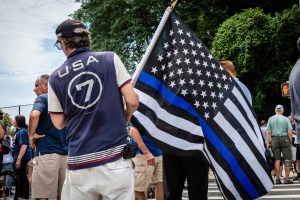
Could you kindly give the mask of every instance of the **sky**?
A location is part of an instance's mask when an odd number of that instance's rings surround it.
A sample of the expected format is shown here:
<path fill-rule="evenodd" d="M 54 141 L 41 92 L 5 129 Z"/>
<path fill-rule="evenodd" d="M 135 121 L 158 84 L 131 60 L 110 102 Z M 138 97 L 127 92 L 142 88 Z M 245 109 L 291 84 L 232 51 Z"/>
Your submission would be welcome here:
<path fill-rule="evenodd" d="M 60 23 L 67 19 L 71 19 L 70 15 L 80 7 L 80 4 L 73 2 L 76 0 L 1 0 L 0 3 L 0 76 L 0 107 L 3 111 L 7 112 L 12 116 L 16 115 L 19 111 L 18 105 L 22 105 L 33 104 L 36 95 L 33 91 L 35 81 L 38 76 L 44 74 L 49 74 L 67 59 L 64 54 L 53 46 L 56 40 L 55 30 Z M 25 114 L 26 119 L 32 107 L 31 105 L 28 106 L 21 106 L 21 114 Z M 18 107 L 6 108 L 11 106 L 16 106 Z"/>

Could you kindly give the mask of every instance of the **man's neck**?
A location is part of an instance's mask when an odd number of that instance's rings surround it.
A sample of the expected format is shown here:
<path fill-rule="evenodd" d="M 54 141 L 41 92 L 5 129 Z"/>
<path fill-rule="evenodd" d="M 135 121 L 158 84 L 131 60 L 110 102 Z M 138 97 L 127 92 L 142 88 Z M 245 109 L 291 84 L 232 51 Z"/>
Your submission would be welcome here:
<path fill-rule="evenodd" d="M 64 52 L 67 58 L 68 56 L 69 58 L 69 54 L 70 55 L 77 49 L 75 48 L 71 49 L 66 49 L 66 51 Z"/>

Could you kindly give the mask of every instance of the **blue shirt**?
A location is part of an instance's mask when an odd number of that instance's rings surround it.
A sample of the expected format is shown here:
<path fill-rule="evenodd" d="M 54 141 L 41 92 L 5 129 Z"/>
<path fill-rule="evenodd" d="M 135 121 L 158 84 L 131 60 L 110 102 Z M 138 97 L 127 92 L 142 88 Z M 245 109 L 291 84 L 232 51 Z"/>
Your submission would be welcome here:
<path fill-rule="evenodd" d="M 141 135 L 141 137 L 144 143 L 148 149 L 154 157 L 157 157 L 162 155 L 162 151 L 149 140 L 147 136 Z M 143 154 L 143 153 L 140 148 L 138 148 L 137 153 L 138 154 Z"/>
<path fill-rule="evenodd" d="M 48 94 L 43 94 L 38 96 L 35 100 L 32 111 L 33 110 L 37 110 L 41 113 L 40 115 L 38 124 L 36 129 L 36 133 L 41 135 L 45 134 L 45 137 L 40 138 L 36 140 L 36 146 L 35 157 L 41 155 L 55 153 L 62 155 L 67 155 L 68 153 L 68 148 L 66 138 L 66 131 L 65 129 L 61 130 L 56 129 L 53 124 L 50 116 L 48 113 Z"/>
<path fill-rule="evenodd" d="M 238 78 L 234 78 L 235 80 L 238 84 L 242 90 L 247 99 L 250 104 L 251 106 L 252 104 L 252 97 L 250 92 L 248 88 L 240 81 L 239 80 Z"/>
<path fill-rule="evenodd" d="M 162 155 L 162 151 L 155 145 L 150 141 L 148 137 L 142 134 L 140 134 L 143 141 L 146 146 L 151 153 L 154 157 L 157 157 Z M 143 154 L 142 150 L 139 148 L 138 147 L 137 154 Z M 133 141 L 135 140 L 131 137 L 130 140 Z M 130 126 L 134 126 L 131 122 Z"/>
<path fill-rule="evenodd" d="M 22 128 L 17 131 L 15 136 L 13 140 L 12 151 L 13 160 L 16 161 L 20 152 L 21 146 L 23 145 L 27 145 L 27 148 L 25 153 L 23 157 L 22 156 L 22 160 L 30 160 L 32 157 L 32 150 L 29 144 L 29 141 L 28 132 L 27 128 Z"/>

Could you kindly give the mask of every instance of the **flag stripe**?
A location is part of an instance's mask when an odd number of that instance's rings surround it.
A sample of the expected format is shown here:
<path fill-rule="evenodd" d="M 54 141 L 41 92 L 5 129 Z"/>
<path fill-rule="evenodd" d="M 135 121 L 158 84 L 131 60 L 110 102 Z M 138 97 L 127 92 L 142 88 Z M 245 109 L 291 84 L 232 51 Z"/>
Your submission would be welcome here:
<path fill-rule="evenodd" d="M 248 174 L 249 179 L 253 179 L 250 181 L 253 182 L 253 180 L 260 179 L 261 182 L 257 182 L 256 184 L 258 184 L 262 187 L 264 186 L 260 184 L 260 183 L 267 179 L 269 179 L 269 176 L 267 175 L 265 170 L 261 165 L 257 158 L 254 154 L 249 148 L 245 148 L 245 146 L 249 146 L 248 145 L 238 133 L 225 118 L 221 113 L 218 113 L 215 118 L 216 122 L 219 122 L 220 127 L 222 128 L 224 132 L 232 133 L 228 135 L 230 138 L 236 145 L 236 147 L 239 155 L 240 156 L 244 158 L 238 158 L 245 160 L 248 164 L 247 169 L 252 169 L 244 172 Z M 247 164 L 245 163 L 241 163 L 241 166 Z M 231 149 L 233 150 L 231 151 L 236 150 L 236 149 Z M 241 121 L 242 115 L 240 119 Z M 269 183 L 272 184 L 272 182 Z"/>
<path fill-rule="evenodd" d="M 173 136 L 170 134 L 160 130 L 156 126 L 148 117 L 136 110 L 135 115 L 141 125 L 150 133 L 152 137 L 165 143 L 166 142 L 168 142 L 168 144 L 174 147 L 185 150 L 203 150 L 203 144 L 201 143 L 191 143 L 189 142 Z"/>
<path fill-rule="evenodd" d="M 156 111 L 160 110 L 159 111 L 159 115 L 157 117 L 169 124 L 175 126 L 188 132 L 193 133 L 196 135 L 201 136 L 203 136 L 202 130 L 199 124 L 195 124 L 190 122 L 190 121 L 183 119 L 175 115 L 173 115 L 168 112 L 159 105 L 157 101 L 151 97 L 139 90 L 136 90 L 137 93 L 140 97 L 140 102 L 147 105 L 147 107 L 151 108 L 151 110 Z"/>
<path fill-rule="evenodd" d="M 258 140 L 261 145 L 259 148 L 259 146 L 257 147 L 259 151 L 260 151 L 263 156 L 264 154 L 264 138 L 263 140 L 261 132 L 260 130 L 258 126 L 257 127 L 257 122 L 255 116 L 254 116 L 252 111 L 248 105 L 245 99 L 236 87 L 232 91 L 232 92 L 236 98 L 237 98 L 244 109 L 248 116 L 251 121 L 253 128 L 254 126 L 255 132 L 256 133 L 261 133 L 256 136 L 260 139 Z"/>
<path fill-rule="evenodd" d="M 202 143 L 205 141 L 204 140 L 201 129 L 199 133 L 199 127 L 187 121 L 183 120 L 178 121 L 179 119 L 175 116 L 170 115 L 170 114 L 159 109 L 157 109 L 161 107 L 155 107 L 149 108 L 148 106 L 152 104 L 148 102 L 147 106 L 141 102 L 140 103 L 138 109 L 139 112 L 144 114 L 159 130 L 172 134 L 175 137 L 180 138 L 192 143 Z M 159 115 L 160 117 L 158 118 L 156 113 L 154 112 L 158 110 L 160 110 Z M 184 123 L 181 122 L 185 122 L 186 124 L 187 129 L 184 129 Z M 192 132 L 187 132 L 190 131 Z"/>
<path fill-rule="evenodd" d="M 225 191 L 224 189 L 226 189 L 227 196 L 225 196 L 230 198 L 228 199 L 242 199 L 239 193 L 231 180 L 231 179 L 221 166 L 215 160 L 213 156 L 207 151 L 205 151 L 211 164 L 212 164 L 214 171 L 216 171 L 218 172 L 218 176 L 216 176 L 216 181 L 217 179 L 218 184 L 222 184 L 223 187 L 220 187 L 220 191 L 222 190 L 223 194 Z M 224 184 L 225 183 L 227 184 Z"/>
<path fill-rule="evenodd" d="M 197 117 L 186 112 L 180 108 L 176 106 L 170 105 L 170 103 L 165 101 L 165 100 L 157 90 L 155 90 L 150 86 L 146 83 L 145 83 L 138 81 L 135 86 L 136 91 L 139 95 L 139 99 L 141 103 L 142 102 L 147 105 L 149 100 L 150 101 L 156 101 L 159 106 L 164 110 L 176 117 L 180 123 L 181 118 L 185 120 L 183 121 L 188 121 L 191 123 L 195 124 L 199 124 Z M 152 98 L 148 100 L 147 98 Z M 154 109 L 152 108 L 152 110 L 156 110 Z M 152 107 L 154 106 L 149 106 Z M 201 132 L 202 134 L 202 129 Z"/>
<path fill-rule="evenodd" d="M 234 190 L 240 191 L 238 195 L 230 188 L 232 193 L 236 196 L 240 196 L 244 199 L 252 199 L 248 193 L 247 192 L 247 188 L 238 180 L 242 177 L 238 177 L 235 166 L 233 166 L 231 162 L 228 162 L 224 156 L 225 155 L 223 154 L 228 152 L 222 149 L 220 152 L 219 146 L 215 146 L 215 144 L 211 143 L 209 139 L 204 140 L 206 141 L 204 148 L 208 155 L 212 155 L 209 158 L 211 162 L 212 157 L 216 162 L 217 163 L 211 163 L 217 175 L 217 176 L 222 184 L 227 185 L 227 181 L 226 176 L 228 176 L 230 180 L 236 189 Z M 226 173 L 225 179 L 222 178 L 224 178 L 223 171 L 227 172 Z M 216 169 L 214 168 L 216 164 L 220 166 L 216 166 Z M 223 169 L 219 172 L 218 169 Z M 234 162 L 234 161 L 235 160 L 231 161 Z"/>
<path fill-rule="evenodd" d="M 239 122 L 243 127 L 248 134 L 246 135 L 251 139 L 248 141 L 252 141 L 252 142 L 259 151 L 258 151 L 264 158 L 264 151 L 262 151 L 262 149 L 260 145 L 259 140 L 257 136 L 253 130 L 247 122 L 243 115 L 241 114 L 240 109 L 237 108 L 236 103 L 234 103 L 229 99 L 227 99 L 224 104 L 225 106 L 229 110 L 230 108 L 231 112 L 236 119 L 238 119 Z"/>
<path fill-rule="evenodd" d="M 206 139 L 210 141 L 218 151 L 222 154 L 224 158 L 231 167 L 231 169 L 234 169 L 233 173 L 234 173 L 236 177 L 242 180 L 241 183 L 245 189 L 247 189 L 249 196 L 253 199 L 259 196 L 258 192 L 245 173 L 238 163 L 234 155 L 230 151 L 220 140 L 203 119 L 199 117 L 200 122 L 201 120 L 201 125 Z M 250 189 L 251 193 L 249 191 Z"/>
<path fill-rule="evenodd" d="M 180 108 L 193 115 L 194 116 L 198 116 L 197 112 L 194 109 L 189 103 L 182 98 L 178 96 L 172 92 L 159 80 L 147 73 L 143 71 L 142 71 L 138 79 L 140 81 L 150 86 L 154 89 L 159 92 L 164 99 L 172 105 Z"/>
<path fill-rule="evenodd" d="M 151 135 L 148 131 L 139 121 L 135 116 L 134 114 L 131 119 L 131 121 L 134 125 L 142 134 L 147 136 L 150 140 L 158 146 L 159 146 L 162 151 L 165 152 L 172 152 L 176 155 L 181 156 L 199 156 L 199 150 L 192 150 L 184 151 L 181 149 L 174 146 L 168 145 L 168 141 L 162 141 L 158 140 Z"/>
<path fill-rule="evenodd" d="M 224 107 L 220 112 L 224 117 L 225 120 L 232 125 L 233 124 L 235 124 L 234 129 L 242 140 L 244 141 L 240 141 L 235 139 L 231 145 L 238 146 L 240 146 L 239 143 L 243 143 L 247 144 L 248 148 L 248 151 L 251 151 L 254 156 L 255 154 L 255 157 L 260 165 L 266 167 L 262 173 L 266 173 L 268 177 L 269 172 L 267 167 L 264 164 L 265 160 L 265 156 L 261 154 L 259 150 L 256 147 L 255 143 L 258 144 L 258 139 L 253 131 L 252 134 L 252 138 L 250 134 L 239 134 L 240 132 L 244 132 L 248 131 L 250 133 L 252 132 L 244 128 L 248 126 L 244 124 L 246 123 L 241 123 L 241 121 L 248 121 L 250 120 L 245 118 L 247 118 L 247 116 L 242 114 L 242 108 L 240 108 L 240 103 L 231 101 L 231 99 L 227 99 L 226 102 L 231 102 L 229 108 L 228 105 L 230 103 L 224 103 Z M 223 128 L 223 130 L 219 129 L 221 130 L 216 131 L 217 135 L 219 135 L 220 139 L 225 142 L 225 141 L 230 140 L 232 140 L 228 138 L 224 138 L 227 137 L 222 135 L 225 133 Z M 230 133 L 226 135 L 231 137 L 232 138 L 236 138 L 231 136 L 231 132 L 228 132 Z M 220 126 L 220 127 L 224 125 L 222 124 L 218 125 Z M 244 149 L 247 146 L 243 146 Z M 248 159 L 248 156 L 244 158 Z M 235 112 L 230 112 L 230 111 L 234 111 Z M 251 127 L 250 130 L 252 130 Z M 238 109 L 240 110 L 235 110 Z"/>

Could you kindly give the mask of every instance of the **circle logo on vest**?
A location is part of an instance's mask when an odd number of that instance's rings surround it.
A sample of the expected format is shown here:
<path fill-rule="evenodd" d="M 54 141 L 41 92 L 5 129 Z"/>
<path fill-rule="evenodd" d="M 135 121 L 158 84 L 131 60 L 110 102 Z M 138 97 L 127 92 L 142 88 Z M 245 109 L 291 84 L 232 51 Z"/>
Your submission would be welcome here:
<path fill-rule="evenodd" d="M 102 84 L 101 80 L 98 75 L 92 72 L 81 72 L 81 73 L 72 78 L 73 79 L 69 82 L 68 89 L 68 96 L 70 97 L 72 104 L 81 109 L 86 109 L 92 106 L 97 103 L 101 96 L 102 90 Z"/>

